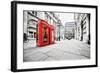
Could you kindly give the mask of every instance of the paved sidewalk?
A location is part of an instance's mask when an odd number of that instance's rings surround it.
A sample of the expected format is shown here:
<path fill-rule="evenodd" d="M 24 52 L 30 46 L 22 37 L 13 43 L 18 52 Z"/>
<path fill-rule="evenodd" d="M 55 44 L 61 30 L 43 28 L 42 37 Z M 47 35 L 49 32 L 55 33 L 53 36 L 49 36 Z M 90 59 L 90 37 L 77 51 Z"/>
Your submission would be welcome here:
<path fill-rule="evenodd" d="M 51 44 L 46 46 L 40 47 L 34 47 L 36 48 L 32 47 L 27 47 L 27 49 L 24 49 L 24 60 L 23 58 L 24 62 L 25 62 L 40 61 L 47 61 L 62 60 L 76 60 L 80 59 L 78 60 L 83 59 L 89 59 L 90 57 L 90 46 L 87 44 L 83 43 L 83 42 L 72 39 L 70 40 L 65 40 L 58 42 L 54 43 L 56 44 Z"/>
<path fill-rule="evenodd" d="M 36 47 L 36 40 L 30 40 L 24 43 L 24 49 L 29 49 L 31 47 Z"/>

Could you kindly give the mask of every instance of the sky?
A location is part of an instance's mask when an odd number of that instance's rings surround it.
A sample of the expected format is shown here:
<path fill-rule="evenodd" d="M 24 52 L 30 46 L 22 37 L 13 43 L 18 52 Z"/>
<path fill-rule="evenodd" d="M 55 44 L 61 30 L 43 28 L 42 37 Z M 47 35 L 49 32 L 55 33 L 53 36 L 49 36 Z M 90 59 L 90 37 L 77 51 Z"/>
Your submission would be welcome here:
<path fill-rule="evenodd" d="M 57 16 L 58 14 L 63 26 L 65 26 L 65 23 L 68 22 L 74 22 L 74 13 L 57 13 Z"/>

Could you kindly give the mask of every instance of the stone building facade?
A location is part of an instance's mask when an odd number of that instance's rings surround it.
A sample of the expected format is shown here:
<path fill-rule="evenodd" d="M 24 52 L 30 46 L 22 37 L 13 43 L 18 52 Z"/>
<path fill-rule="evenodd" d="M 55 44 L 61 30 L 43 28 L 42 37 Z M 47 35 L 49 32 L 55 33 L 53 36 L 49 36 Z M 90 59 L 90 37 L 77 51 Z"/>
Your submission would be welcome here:
<path fill-rule="evenodd" d="M 76 24 L 75 33 L 75 39 L 82 41 L 86 43 L 90 44 L 90 14 L 82 13 L 78 14 L 80 13 L 75 13 L 75 26 Z"/>
<path fill-rule="evenodd" d="M 70 38 L 74 38 L 75 34 L 75 26 L 76 28 L 75 22 L 66 22 L 65 25 L 65 38 L 69 38 L 70 36 Z"/>
<path fill-rule="evenodd" d="M 23 15 L 24 20 L 23 18 L 24 23 L 23 21 L 24 27 L 24 34 L 26 34 L 27 38 L 27 40 L 36 40 L 36 36 L 35 38 L 36 33 L 37 21 L 40 19 L 42 19 L 48 22 L 49 24 L 54 26 L 55 28 L 55 39 L 59 38 L 58 37 L 58 31 L 59 31 L 58 27 L 59 29 L 58 25 L 61 25 L 61 22 L 59 22 L 60 20 L 57 14 L 56 14 L 52 12 L 38 11 L 23 11 L 23 13 L 24 17 Z"/>

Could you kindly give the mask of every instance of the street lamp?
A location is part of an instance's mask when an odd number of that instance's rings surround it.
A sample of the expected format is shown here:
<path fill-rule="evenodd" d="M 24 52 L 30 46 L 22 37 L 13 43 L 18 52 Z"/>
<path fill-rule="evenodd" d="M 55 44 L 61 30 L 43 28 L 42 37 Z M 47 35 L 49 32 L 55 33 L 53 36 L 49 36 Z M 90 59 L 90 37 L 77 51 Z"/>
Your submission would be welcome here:
<path fill-rule="evenodd" d="M 60 41 L 60 31 L 61 21 L 59 19 L 58 23 L 57 27 L 58 25 L 58 29 L 59 35 L 58 37 L 59 41 Z"/>

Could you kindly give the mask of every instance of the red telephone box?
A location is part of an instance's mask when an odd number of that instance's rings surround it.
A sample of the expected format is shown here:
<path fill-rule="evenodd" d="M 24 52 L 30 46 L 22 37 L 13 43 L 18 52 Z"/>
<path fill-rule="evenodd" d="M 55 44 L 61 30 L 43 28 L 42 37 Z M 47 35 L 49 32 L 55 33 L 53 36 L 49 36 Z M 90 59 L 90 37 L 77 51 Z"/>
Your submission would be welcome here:
<path fill-rule="evenodd" d="M 53 25 L 49 25 L 49 34 L 50 32 L 49 36 L 50 36 L 49 42 L 50 44 L 54 43 L 55 39 L 55 35 L 54 26 Z"/>
<path fill-rule="evenodd" d="M 55 37 L 54 34 L 55 36 L 54 31 L 54 26 L 53 26 L 49 24 L 44 20 L 40 20 L 38 21 L 37 30 L 37 46 L 42 46 L 47 45 L 53 43 L 54 43 L 55 39 L 53 38 Z"/>
<path fill-rule="evenodd" d="M 38 32 L 37 42 L 37 46 L 43 46 L 49 44 L 49 26 L 47 22 L 43 20 L 39 20 L 38 23 L 38 28 L 37 32 Z"/>

